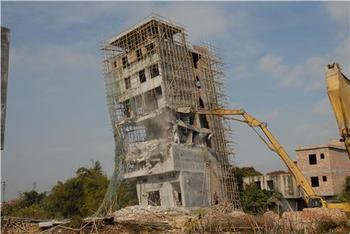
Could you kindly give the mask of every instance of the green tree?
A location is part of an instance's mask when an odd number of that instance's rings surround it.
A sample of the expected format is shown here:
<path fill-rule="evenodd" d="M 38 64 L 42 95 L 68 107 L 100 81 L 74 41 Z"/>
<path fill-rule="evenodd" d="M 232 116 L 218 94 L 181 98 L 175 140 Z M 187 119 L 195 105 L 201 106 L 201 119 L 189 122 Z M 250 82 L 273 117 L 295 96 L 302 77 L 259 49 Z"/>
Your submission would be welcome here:
<path fill-rule="evenodd" d="M 241 197 L 243 194 L 243 179 L 244 177 L 253 176 L 259 176 L 263 174 L 256 170 L 255 169 L 254 167 L 244 167 L 240 168 L 238 167 L 234 167 L 232 170 L 232 172 L 237 182 L 239 191 L 240 191 Z"/>
<path fill-rule="evenodd" d="M 117 201 L 117 209 L 119 209 L 123 208 L 127 206 L 136 205 L 138 204 L 138 200 L 136 188 L 136 180 L 128 181 L 130 180 L 124 180 L 119 184 L 118 188 Z"/>
<path fill-rule="evenodd" d="M 348 202 L 350 203 L 350 176 L 349 176 L 345 178 L 345 182 L 344 184 L 343 191 L 339 196 L 339 198 L 341 201 Z"/>
<path fill-rule="evenodd" d="M 52 213 L 56 213 L 56 215 L 67 218 L 69 217 L 78 216 L 84 217 L 94 213 L 103 199 L 109 182 L 107 178 L 103 173 L 99 162 L 97 160 L 91 168 L 80 167 L 76 172 L 76 176 L 64 182 L 59 182 L 55 185 L 47 198 L 47 207 Z"/>
<path fill-rule="evenodd" d="M 259 213 L 265 211 L 268 207 L 270 195 L 268 191 L 259 189 L 255 184 L 249 184 L 248 186 L 247 184 L 243 192 L 242 201 L 243 208 L 246 212 Z"/>

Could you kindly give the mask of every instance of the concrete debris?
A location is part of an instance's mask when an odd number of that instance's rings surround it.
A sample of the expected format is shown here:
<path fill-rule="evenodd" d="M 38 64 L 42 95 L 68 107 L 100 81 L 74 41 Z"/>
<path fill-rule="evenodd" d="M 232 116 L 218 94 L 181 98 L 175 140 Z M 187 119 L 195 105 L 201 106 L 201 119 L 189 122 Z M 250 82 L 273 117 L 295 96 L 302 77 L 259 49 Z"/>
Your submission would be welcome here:
<path fill-rule="evenodd" d="M 129 151 L 126 156 L 125 161 L 129 163 L 140 163 L 140 162 L 153 159 L 161 160 L 162 158 L 166 156 L 170 146 L 170 143 L 167 143 L 167 141 L 162 139 L 154 139 L 156 140 L 152 140 L 145 142 L 140 143 L 132 147 Z"/>
<path fill-rule="evenodd" d="M 177 216 L 190 215 L 190 210 L 180 207 L 167 208 L 158 206 L 144 206 L 136 205 L 134 206 L 130 206 L 119 210 L 113 213 L 112 215 L 114 218 L 115 222 L 129 220 L 151 220 L 155 218 L 160 219 L 173 216 Z"/>

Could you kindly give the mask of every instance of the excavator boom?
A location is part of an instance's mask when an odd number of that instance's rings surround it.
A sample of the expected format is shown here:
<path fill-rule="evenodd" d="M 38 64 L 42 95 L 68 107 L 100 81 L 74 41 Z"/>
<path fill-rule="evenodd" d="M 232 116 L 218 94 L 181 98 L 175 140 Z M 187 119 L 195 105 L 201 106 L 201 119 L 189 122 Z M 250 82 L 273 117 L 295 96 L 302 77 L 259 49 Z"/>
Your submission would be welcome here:
<path fill-rule="evenodd" d="M 341 71 L 339 64 L 335 63 L 329 65 L 326 74 L 327 91 L 329 98 L 330 102 L 332 106 L 336 119 L 341 137 L 344 142 L 347 151 L 350 159 L 350 81 Z"/>
<path fill-rule="evenodd" d="M 201 114 L 223 116 L 240 116 L 242 119 L 232 118 L 230 119 L 246 123 L 256 132 L 263 142 L 267 145 L 269 149 L 275 152 L 282 160 L 284 162 L 295 179 L 298 187 L 301 188 L 302 196 L 306 203 L 310 207 L 319 207 L 340 208 L 347 212 L 350 212 L 350 205 L 346 203 L 328 203 L 321 197 L 317 195 L 301 171 L 290 157 L 282 146 L 269 130 L 266 123 L 261 122 L 246 112 L 242 109 L 215 109 L 211 110 L 198 110 L 194 113 Z M 177 112 L 185 113 L 189 113 L 194 112 L 187 108 L 178 108 Z M 261 136 L 256 129 L 257 127 L 263 132 L 265 137 Z"/>

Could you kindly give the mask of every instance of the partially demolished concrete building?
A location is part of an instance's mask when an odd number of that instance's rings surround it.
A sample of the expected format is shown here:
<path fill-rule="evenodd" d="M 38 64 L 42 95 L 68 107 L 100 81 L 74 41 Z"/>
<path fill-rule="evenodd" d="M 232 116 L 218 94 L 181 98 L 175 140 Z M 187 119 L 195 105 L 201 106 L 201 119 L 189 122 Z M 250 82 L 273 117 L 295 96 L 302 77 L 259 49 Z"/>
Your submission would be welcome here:
<path fill-rule="evenodd" d="M 197 114 L 195 110 L 220 108 L 223 104 L 222 74 L 221 63 L 208 46 L 190 46 L 187 42 L 185 28 L 158 16 L 151 16 L 138 24 L 128 29 L 106 42 L 103 47 L 104 57 L 104 73 L 108 107 L 116 144 L 117 169 L 124 179 L 137 179 L 137 192 L 140 205 L 151 205 L 169 207 L 183 206 L 188 207 L 209 206 L 222 202 L 231 202 L 236 208 L 240 208 L 239 196 L 231 173 L 229 160 L 232 155 L 228 134 L 229 128 L 225 128 L 223 120 L 217 116 Z"/>

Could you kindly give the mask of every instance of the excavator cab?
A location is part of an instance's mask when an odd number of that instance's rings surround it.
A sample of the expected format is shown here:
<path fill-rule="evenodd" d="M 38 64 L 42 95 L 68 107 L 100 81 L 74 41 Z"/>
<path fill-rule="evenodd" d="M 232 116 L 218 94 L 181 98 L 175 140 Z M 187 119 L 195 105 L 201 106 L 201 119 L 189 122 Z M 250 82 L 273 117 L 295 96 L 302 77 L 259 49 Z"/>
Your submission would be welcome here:
<path fill-rule="evenodd" d="M 317 208 L 326 207 L 325 201 L 320 197 L 316 197 L 318 196 L 314 197 L 313 197 L 309 199 L 308 204 L 307 203 L 308 208 Z"/>

